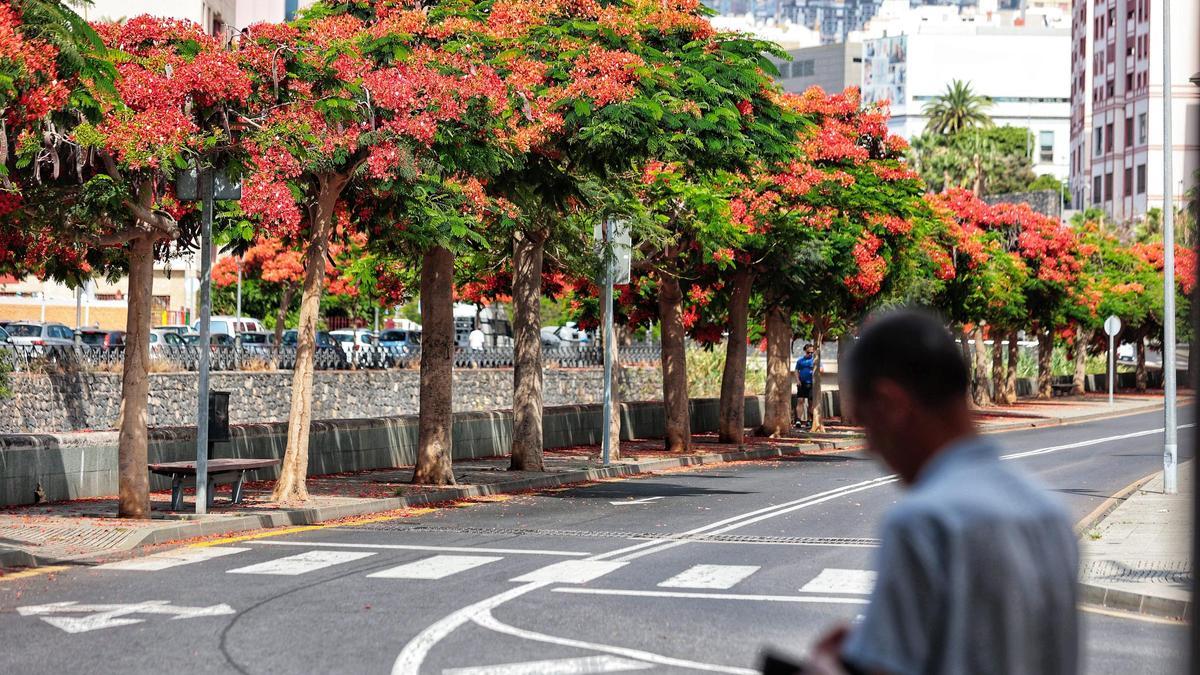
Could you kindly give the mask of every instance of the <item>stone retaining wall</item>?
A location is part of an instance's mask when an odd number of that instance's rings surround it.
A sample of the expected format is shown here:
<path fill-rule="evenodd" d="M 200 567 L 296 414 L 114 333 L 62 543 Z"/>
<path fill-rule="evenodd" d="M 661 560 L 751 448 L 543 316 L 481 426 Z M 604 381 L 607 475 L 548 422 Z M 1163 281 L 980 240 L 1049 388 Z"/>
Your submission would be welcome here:
<path fill-rule="evenodd" d="M 0 506 L 32 503 L 39 485 L 50 502 L 117 494 L 117 431 L 55 434 L 0 434 Z M 418 424 L 415 416 L 314 421 L 311 432 L 309 474 L 322 474 L 410 465 L 415 463 Z M 458 460 L 507 454 L 511 448 L 512 416 L 508 411 L 458 413 L 454 415 L 452 457 Z M 546 407 L 544 415 L 544 444 L 550 448 L 599 443 L 602 429 L 600 405 Z M 231 442 L 218 444 L 212 456 L 263 459 L 282 459 L 286 444 L 286 423 L 259 423 L 233 426 Z M 150 431 L 149 462 L 195 460 L 194 428 L 155 428 Z M 661 438 L 664 427 L 663 405 L 657 402 L 632 402 L 621 405 L 623 438 Z M 692 430 L 698 433 L 717 430 L 719 402 L 715 399 L 692 400 Z M 763 408 L 761 397 L 746 398 L 746 425 L 761 425 Z M 151 475 L 151 487 L 155 490 L 169 489 L 169 480 Z M 275 478 L 276 468 L 253 472 L 251 480 Z M 827 403 L 836 398 L 830 393 Z"/>
<path fill-rule="evenodd" d="M 0 433 L 49 433 L 114 429 L 119 414 L 121 375 L 112 373 L 45 374 L 10 374 L 13 398 L 0 400 Z M 313 390 L 313 419 L 371 418 L 413 414 L 418 411 L 419 373 L 415 370 L 367 370 L 359 371 L 316 371 Z M 230 410 L 232 423 L 283 422 L 289 413 L 292 373 L 288 371 L 212 373 L 211 389 L 231 391 Z M 153 427 L 195 425 L 197 381 L 196 373 L 163 373 L 150 375 L 149 423 Z M 511 408 L 513 377 L 512 369 L 455 370 L 454 411 L 459 412 L 499 410 Z M 602 370 L 598 368 L 546 369 L 544 383 L 546 406 L 598 403 L 601 397 Z M 653 400 L 661 398 L 661 372 L 660 368 L 622 368 L 620 383 L 622 400 Z"/>

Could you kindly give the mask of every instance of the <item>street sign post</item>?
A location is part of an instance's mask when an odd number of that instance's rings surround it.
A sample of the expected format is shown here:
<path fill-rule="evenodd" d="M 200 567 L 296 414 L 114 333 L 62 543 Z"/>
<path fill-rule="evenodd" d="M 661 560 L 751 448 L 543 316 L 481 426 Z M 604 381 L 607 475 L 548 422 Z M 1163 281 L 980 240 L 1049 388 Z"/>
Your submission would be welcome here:
<path fill-rule="evenodd" d="M 614 338 L 613 317 L 613 288 L 615 284 L 630 283 L 631 267 L 631 236 L 628 222 L 607 218 L 596 224 L 594 233 L 604 264 L 604 280 L 602 296 L 603 316 L 603 332 L 602 336 L 603 356 L 602 463 L 606 466 L 611 463 L 613 342 Z"/>
<path fill-rule="evenodd" d="M 177 196 L 182 200 L 198 200 L 202 202 L 201 232 L 200 242 L 201 258 L 200 298 L 198 334 L 199 358 L 198 371 L 197 435 L 195 512 L 199 515 L 206 514 L 208 501 L 209 409 L 210 333 L 212 257 L 212 227 L 216 199 L 237 200 L 241 198 L 241 184 L 209 167 L 199 169 L 193 167 L 179 174 L 177 182 Z"/>
<path fill-rule="evenodd" d="M 1114 315 L 1110 315 L 1104 322 L 1104 329 L 1109 338 L 1109 345 L 1108 352 L 1109 358 L 1108 381 L 1108 402 L 1111 408 L 1113 404 L 1114 383 L 1116 362 L 1115 353 L 1115 336 L 1120 332 L 1122 325 L 1120 318 Z"/>
<path fill-rule="evenodd" d="M 1164 409 L 1165 413 L 1163 462 L 1164 470 L 1164 494 L 1177 494 L 1176 348 L 1176 332 L 1174 238 L 1173 168 L 1175 156 L 1172 138 L 1172 91 L 1173 85 L 1171 59 L 1171 24 L 1170 1 L 1162 4 L 1163 24 L 1163 81 L 1166 85 L 1161 87 L 1163 112 L 1163 185 L 1164 200 L 1162 214 L 1164 288 L 1162 369 L 1164 381 Z"/>

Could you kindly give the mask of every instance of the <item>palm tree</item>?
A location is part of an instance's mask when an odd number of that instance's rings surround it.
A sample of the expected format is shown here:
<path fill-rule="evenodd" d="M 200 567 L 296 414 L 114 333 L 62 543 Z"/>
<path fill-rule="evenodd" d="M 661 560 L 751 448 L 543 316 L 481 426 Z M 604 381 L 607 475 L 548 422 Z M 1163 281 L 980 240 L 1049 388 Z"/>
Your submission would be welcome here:
<path fill-rule="evenodd" d="M 949 84 L 945 92 L 925 104 L 922 111 L 928 120 L 927 130 L 937 134 L 951 135 L 966 129 L 992 126 L 992 121 L 986 111 L 992 104 L 992 100 L 988 97 L 975 94 L 972 90 L 970 84 L 956 79 Z"/>

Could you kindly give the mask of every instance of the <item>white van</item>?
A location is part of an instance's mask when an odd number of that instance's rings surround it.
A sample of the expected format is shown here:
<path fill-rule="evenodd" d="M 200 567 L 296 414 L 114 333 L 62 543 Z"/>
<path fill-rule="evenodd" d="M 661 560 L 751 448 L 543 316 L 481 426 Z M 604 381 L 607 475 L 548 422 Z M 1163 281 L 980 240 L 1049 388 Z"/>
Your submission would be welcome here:
<path fill-rule="evenodd" d="M 210 321 L 210 333 L 215 334 L 223 334 L 234 338 L 238 333 L 265 331 L 266 329 L 260 321 L 247 317 L 221 316 L 211 316 Z M 199 333 L 199 320 L 192 323 L 192 331 Z"/>

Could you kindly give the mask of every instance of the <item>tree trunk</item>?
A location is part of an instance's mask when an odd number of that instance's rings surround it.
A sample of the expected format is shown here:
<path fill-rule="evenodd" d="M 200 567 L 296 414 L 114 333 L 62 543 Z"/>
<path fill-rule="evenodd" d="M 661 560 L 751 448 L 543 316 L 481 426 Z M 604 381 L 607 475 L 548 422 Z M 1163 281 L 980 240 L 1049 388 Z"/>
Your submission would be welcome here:
<path fill-rule="evenodd" d="M 740 445 L 744 443 L 745 428 L 746 374 L 749 305 L 752 283 L 752 275 L 748 269 L 740 268 L 735 272 L 730 300 L 728 331 L 725 361 L 722 376 L 718 432 L 720 442 Z"/>
<path fill-rule="evenodd" d="M 282 336 L 285 329 L 286 316 L 289 311 L 295 288 L 290 284 L 283 286 L 274 332 L 274 344 L 277 349 L 282 343 Z"/>
<path fill-rule="evenodd" d="M 662 274 L 658 281 L 658 298 L 661 333 L 664 405 L 665 417 L 665 449 L 669 452 L 689 452 L 691 448 L 690 421 L 686 359 L 685 331 L 682 319 L 683 294 L 677 278 Z"/>
<path fill-rule="evenodd" d="M 973 349 L 974 357 L 973 398 L 976 405 L 982 407 L 992 405 L 992 397 L 988 387 L 990 377 L 987 371 L 987 349 L 984 338 L 984 332 L 981 326 L 976 326 L 972 332 Z"/>
<path fill-rule="evenodd" d="M 992 330 L 992 388 L 994 403 L 1002 405 L 1010 403 L 1007 398 L 1005 383 L 1004 352 L 1003 335 L 999 330 Z"/>
<path fill-rule="evenodd" d="M 118 517 L 148 519 L 151 513 L 148 473 L 148 402 L 149 334 L 153 293 L 154 255 L 154 238 L 143 235 L 132 242 L 129 254 L 129 287 L 127 323 L 122 377 L 121 406 L 118 422 L 119 434 L 118 464 L 119 468 L 119 492 Z"/>
<path fill-rule="evenodd" d="M 1005 389 L 1005 394 L 1006 402 L 1010 404 L 1014 404 L 1018 401 L 1017 390 L 1017 380 L 1020 348 L 1018 331 L 1013 331 L 1008 334 L 1007 345 L 1008 350 Z"/>
<path fill-rule="evenodd" d="M 1136 358 L 1136 391 L 1140 393 L 1146 391 L 1148 387 L 1148 374 L 1146 364 L 1146 340 L 1144 335 L 1139 332 L 1138 336 L 1135 342 Z"/>
<path fill-rule="evenodd" d="M 767 364 L 764 417 L 761 432 L 763 436 L 776 437 L 784 435 L 791 425 L 792 419 L 791 395 L 793 378 L 791 359 L 791 347 L 793 336 L 791 323 L 782 307 L 772 307 L 767 310 L 766 318 Z"/>
<path fill-rule="evenodd" d="M 309 497 L 306 486 L 312 409 L 312 390 L 316 345 L 316 331 L 325 277 L 326 257 L 332 232 L 334 208 L 345 180 L 324 180 L 319 191 L 317 209 L 305 254 L 305 272 L 297 333 L 297 347 L 293 373 L 286 449 L 278 480 L 272 495 L 272 500 L 278 502 L 306 501 Z"/>
<path fill-rule="evenodd" d="M 543 450 L 543 370 L 540 333 L 541 325 L 541 291 L 544 245 L 546 234 L 545 230 L 532 234 L 520 233 L 514 238 L 513 269 L 514 388 L 513 413 L 513 431 L 510 470 L 544 471 Z"/>
<path fill-rule="evenodd" d="M 413 484 L 446 485 L 455 483 L 451 462 L 453 410 L 453 369 L 455 345 L 455 329 L 453 313 L 453 273 L 454 259 L 451 251 L 443 247 L 434 247 L 427 251 L 422 262 L 420 286 L 422 333 L 421 349 L 417 464 L 413 476 Z"/>
<path fill-rule="evenodd" d="M 815 433 L 825 432 L 823 421 L 822 369 L 822 347 L 827 327 L 823 320 L 819 319 L 814 322 L 813 333 L 813 345 L 815 349 L 811 393 L 809 400 L 809 408 L 810 432 Z"/>
<path fill-rule="evenodd" d="M 1083 396 L 1086 392 L 1087 343 L 1085 339 L 1085 332 L 1082 326 L 1077 326 L 1075 331 L 1074 352 L 1074 370 L 1072 384 L 1072 395 Z"/>
<path fill-rule="evenodd" d="M 1054 342 L 1052 329 L 1040 326 L 1036 329 L 1038 344 L 1038 366 L 1036 399 L 1050 399 L 1052 395 L 1052 358 Z"/>

